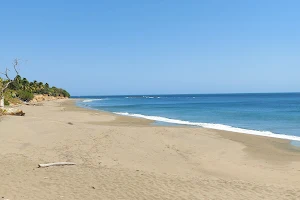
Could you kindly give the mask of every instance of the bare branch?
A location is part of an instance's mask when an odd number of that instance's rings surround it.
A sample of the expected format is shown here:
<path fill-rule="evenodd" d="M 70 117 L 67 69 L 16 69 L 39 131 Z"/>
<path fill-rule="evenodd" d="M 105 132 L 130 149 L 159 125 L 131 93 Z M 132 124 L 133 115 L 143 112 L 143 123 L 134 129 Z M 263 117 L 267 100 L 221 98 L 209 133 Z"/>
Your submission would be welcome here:
<path fill-rule="evenodd" d="M 10 70 L 7 67 L 4 73 L 2 72 L 0 72 L 0 74 L 4 75 L 6 77 L 7 81 L 4 85 L 3 83 L 0 93 L 1 91 L 0 98 L 3 94 L 3 93 L 9 86 L 13 81 L 14 80 L 10 78 L 9 75 Z M 17 67 L 19 64 L 19 59 L 15 59 L 13 63 L 13 67 L 15 71 L 15 72 L 18 76 L 19 74 Z"/>
<path fill-rule="evenodd" d="M 17 75 L 19 75 L 19 72 L 17 68 L 19 64 L 19 59 L 15 59 L 13 63 L 13 67 L 16 74 Z M 2 72 L 0 72 L 0 74 L 3 74 L 8 80 L 12 80 L 9 76 L 8 72 L 10 71 L 7 67 L 4 73 Z"/>
<path fill-rule="evenodd" d="M 14 69 L 16 74 L 19 75 L 19 70 L 18 72 L 17 67 L 19 63 L 19 59 L 15 59 L 13 65 Z"/>
<path fill-rule="evenodd" d="M 8 80 L 12 80 L 9 78 L 8 72 L 11 71 L 7 68 L 6 67 L 5 73 L 0 72 L 1 74 L 5 75 L 5 76 Z"/>
<path fill-rule="evenodd" d="M 11 82 L 12 84 L 12 80 L 9 81 L 9 82 L 5 84 L 5 85 L 2 89 L 2 91 L 5 91 L 8 87 Z"/>

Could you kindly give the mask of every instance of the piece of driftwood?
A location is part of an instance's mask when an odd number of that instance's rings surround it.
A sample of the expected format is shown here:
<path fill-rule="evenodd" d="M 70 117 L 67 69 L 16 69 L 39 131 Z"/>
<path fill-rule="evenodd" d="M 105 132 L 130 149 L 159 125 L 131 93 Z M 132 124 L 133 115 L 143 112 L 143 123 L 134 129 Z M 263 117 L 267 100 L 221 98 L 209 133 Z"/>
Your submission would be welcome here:
<path fill-rule="evenodd" d="M 21 116 L 25 116 L 25 114 L 22 110 L 18 110 L 18 111 L 11 113 L 8 115 Z"/>
<path fill-rule="evenodd" d="M 57 166 L 72 165 L 76 165 L 76 163 L 68 162 L 58 162 L 54 163 L 50 163 L 44 164 L 39 164 L 38 167 L 40 168 L 53 166 Z"/>
<path fill-rule="evenodd" d="M 20 116 L 25 116 L 25 114 L 22 110 L 14 108 L 9 108 L 5 109 L 2 109 L 2 113 L 5 115 L 9 115 Z"/>

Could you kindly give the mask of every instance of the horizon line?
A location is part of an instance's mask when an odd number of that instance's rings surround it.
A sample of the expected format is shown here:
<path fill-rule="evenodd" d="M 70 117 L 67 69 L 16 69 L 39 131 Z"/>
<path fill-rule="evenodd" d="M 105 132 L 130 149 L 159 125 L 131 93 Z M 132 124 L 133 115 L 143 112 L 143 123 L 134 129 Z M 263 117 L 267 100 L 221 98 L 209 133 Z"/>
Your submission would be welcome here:
<path fill-rule="evenodd" d="M 247 94 L 297 94 L 299 93 L 300 95 L 300 92 L 242 92 L 238 93 L 176 93 L 158 94 L 123 94 L 105 95 L 71 95 L 71 99 L 73 97 L 82 97 L 99 96 L 147 96 L 151 95 L 155 96 L 162 95 L 168 96 L 169 95 L 230 95 Z"/>

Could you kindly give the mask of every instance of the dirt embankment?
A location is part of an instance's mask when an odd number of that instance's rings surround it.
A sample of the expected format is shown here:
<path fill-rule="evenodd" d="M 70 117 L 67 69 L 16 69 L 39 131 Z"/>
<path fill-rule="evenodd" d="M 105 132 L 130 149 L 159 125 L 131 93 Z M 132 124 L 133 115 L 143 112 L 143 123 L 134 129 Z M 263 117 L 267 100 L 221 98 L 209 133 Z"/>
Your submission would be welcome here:
<path fill-rule="evenodd" d="M 57 96 L 57 97 L 45 95 L 39 94 L 41 95 L 35 95 L 34 98 L 28 103 L 37 103 L 45 101 L 51 101 L 61 99 L 67 99 L 67 97 Z"/>

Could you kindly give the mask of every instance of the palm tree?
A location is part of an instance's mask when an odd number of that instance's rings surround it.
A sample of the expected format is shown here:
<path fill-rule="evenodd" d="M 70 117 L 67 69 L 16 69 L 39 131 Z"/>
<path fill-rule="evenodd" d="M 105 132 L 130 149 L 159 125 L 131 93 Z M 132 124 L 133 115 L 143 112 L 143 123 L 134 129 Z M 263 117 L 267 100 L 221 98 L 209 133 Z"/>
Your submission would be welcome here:
<path fill-rule="evenodd" d="M 25 78 L 23 78 L 22 81 L 23 90 L 27 90 L 29 87 L 29 83 L 27 79 Z"/>
<path fill-rule="evenodd" d="M 38 88 L 38 83 L 35 79 L 33 82 L 34 92 L 36 92 Z"/>
<path fill-rule="evenodd" d="M 22 81 L 22 77 L 19 75 L 17 75 L 14 80 L 15 80 L 15 84 L 16 82 L 19 86 L 20 85 Z"/>
<path fill-rule="evenodd" d="M 17 75 L 14 79 L 12 83 L 9 85 L 9 89 L 16 90 L 18 90 L 22 88 L 22 79 L 20 75 Z"/>
<path fill-rule="evenodd" d="M 36 91 L 35 90 L 34 83 L 32 82 L 29 83 L 30 89 L 29 87 L 30 92 Z"/>
<path fill-rule="evenodd" d="M 44 86 L 43 82 L 39 82 L 38 85 L 38 86 L 40 90 L 44 88 Z"/>

